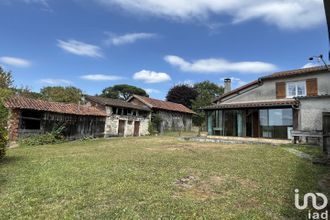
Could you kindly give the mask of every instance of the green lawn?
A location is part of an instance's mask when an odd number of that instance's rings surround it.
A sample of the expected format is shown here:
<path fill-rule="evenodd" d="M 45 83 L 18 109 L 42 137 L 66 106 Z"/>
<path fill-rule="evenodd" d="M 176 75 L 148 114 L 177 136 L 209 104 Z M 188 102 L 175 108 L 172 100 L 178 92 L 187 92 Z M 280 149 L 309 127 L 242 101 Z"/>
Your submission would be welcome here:
<path fill-rule="evenodd" d="M 307 211 L 297 211 L 294 206 L 294 189 L 298 188 L 301 193 L 320 191 L 317 182 L 329 172 L 329 168 L 311 164 L 289 153 L 280 147 L 274 147 L 266 145 L 231 145 L 180 141 L 173 135 L 158 137 L 124 138 L 119 139 L 79 141 L 50 146 L 24 147 L 8 150 L 6 159 L 0 163 L 0 219 L 70 219 L 74 218 L 91 219 L 154 219 L 158 218 L 171 219 L 277 219 L 290 218 L 305 219 Z"/>

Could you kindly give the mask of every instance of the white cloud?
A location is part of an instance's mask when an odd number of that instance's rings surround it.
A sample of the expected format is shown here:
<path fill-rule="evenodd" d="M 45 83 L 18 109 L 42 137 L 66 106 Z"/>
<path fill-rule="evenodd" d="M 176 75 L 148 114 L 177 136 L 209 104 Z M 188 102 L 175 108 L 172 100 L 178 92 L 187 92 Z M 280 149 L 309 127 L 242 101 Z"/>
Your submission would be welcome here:
<path fill-rule="evenodd" d="M 167 62 L 173 66 L 179 67 L 181 71 L 187 72 L 206 73 L 221 73 L 232 72 L 249 73 L 253 73 L 270 72 L 276 70 L 277 68 L 275 65 L 268 63 L 257 61 L 232 62 L 219 58 L 213 58 L 196 60 L 192 62 L 189 62 L 180 57 L 172 55 L 169 55 L 164 58 L 166 62 Z"/>
<path fill-rule="evenodd" d="M 117 36 L 110 34 L 109 33 L 109 38 L 110 39 L 106 40 L 106 44 L 111 45 L 111 44 L 113 45 L 120 46 L 118 45 L 130 44 L 135 42 L 139 40 L 148 39 L 156 37 L 157 35 L 153 33 L 130 33 L 128 34 Z"/>
<path fill-rule="evenodd" d="M 38 81 L 43 84 L 56 85 L 67 85 L 72 84 L 72 82 L 68 80 L 62 79 L 42 79 Z"/>
<path fill-rule="evenodd" d="M 89 44 L 82 42 L 74 40 L 70 40 L 66 41 L 58 40 L 58 44 L 57 45 L 64 50 L 68 52 L 76 55 L 94 57 L 103 57 L 102 51 L 101 48 L 95 45 Z"/>
<path fill-rule="evenodd" d="M 1 4 L 2 3 L 13 3 L 17 2 L 19 3 L 34 4 L 38 4 L 48 7 L 49 5 L 49 4 L 48 0 L 2 0 Z"/>
<path fill-rule="evenodd" d="M 157 94 L 161 93 L 161 91 L 156 89 L 149 88 L 145 88 L 147 89 L 143 89 L 149 94 Z"/>
<path fill-rule="evenodd" d="M 112 10 L 115 5 L 128 12 L 145 16 L 147 15 L 183 21 L 206 21 L 211 20 L 212 15 L 220 15 L 230 17 L 233 23 L 238 23 L 248 21 L 254 19 L 259 19 L 266 23 L 278 26 L 278 27 L 286 29 L 299 29 L 312 27 L 321 24 L 325 21 L 325 18 L 322 0 L 242 0 L 168 0 L 164 1 L 156 0 L 93 0 Z"/>
<path fill-rule="evenodd" d="M 23 67 L 27 67 L 31 66 L 31 62 L 25 59 L 20 58 L 16 57 L 2 56 L 4 57 L 0 57 L 0 62 L 4 64 L 11 65 L 9 66 Z"/>
<path fill-rule="evenodd" d="M 92 74 L 88 75 L 84 75 L 80 77 L 83 79 L 93 81 L 113 81 L 123 79 L 123 77 L 112 75 L 96 74 Z"/>
<path fill-rule="evenodd" d="M 166 73 L 150 71 L 151 70 L 142 70 L 138 72 L 137 72 L 133 75 L 133 79 L 138 80 L 140 80 L 146 83 L 157 83 L 166 82 L 171 80 L 171 77 Z"/>

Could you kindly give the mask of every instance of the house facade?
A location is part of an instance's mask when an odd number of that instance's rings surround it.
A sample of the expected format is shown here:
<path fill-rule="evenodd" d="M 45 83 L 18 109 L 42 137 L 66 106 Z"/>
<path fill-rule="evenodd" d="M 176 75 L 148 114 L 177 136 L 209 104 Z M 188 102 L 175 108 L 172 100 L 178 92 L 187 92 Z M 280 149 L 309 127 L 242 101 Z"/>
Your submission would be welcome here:
<path fill-rule="evenodd" d="M 124 101 L 116 99 L 105 98 L 97 96 L 84 96 L 85 101 L 84 101 L 87 106 L 92 106 L 102 110 L 106 112 L 105 133 L 104 131 L 105 137 L 122 136 L 141 136 L 148 135 L 149 133 L 148 129 L 151 118 L 151 110 L 147 107 L 138 105 Z"/>
<path fill-rule="evenodd" d="M 226 92 L 215 100 L 213 105 L 205 107 L 206 114 L 207 130 L 209 135 L 248 137 L 283 139 L 292 139 L 292 131 L 326 132 L 329 128 L 330 96 L 330 71 L 325 67 L 315 67 L 311 68 L 301 69 L 275 73 L 261 78 L 234 90 L 230 90 L 230 80 L 225 81 L 225 88 Z"/>
<path fill-rule="evenodd" d="M 6 100 L 5 107 L 9 109 L 8 129 L 10 142 L 14 142 L 23 137 L 51 132 L 61 126 L 64 128 L 63 135 L 68 139 L 77 139 L 85 137 L 102 137 L 104 134 L 105 119 L 106 113 L 98 108 L 83 106 L 76 104 L 70 104 L 54 102 L 50 102 L 17 96 Z"/>
<path fill-rule="evenodd" d="M 128 101 L 129 102 L 136 105 L 148 107 L 152 110 L 152 118 L 155 118 L 157 116 L 161 118 L 160 126 L 157 128 L 158 132 L 162 133 L 165 131 L 190 131 L 192 127 L 192 117 L 195 113 L 193 111 L 181 104 L 165 101 L 160 100 L 137 95 L 133 95 Z"/>

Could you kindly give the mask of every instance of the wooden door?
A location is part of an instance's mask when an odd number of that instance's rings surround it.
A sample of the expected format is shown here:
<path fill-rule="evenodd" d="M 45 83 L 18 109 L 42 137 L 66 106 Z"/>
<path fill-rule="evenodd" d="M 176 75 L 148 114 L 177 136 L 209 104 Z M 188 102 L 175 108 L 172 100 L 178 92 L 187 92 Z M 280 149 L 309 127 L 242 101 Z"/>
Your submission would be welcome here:
<path fill-rule="evenodd" d="M 253 125 L 253 137 L 257 138 L 258 136 L 259 138 L 259 112 L 257 109 L 254 113 L 253 111 L 253 123 L 252 121 Z"/>
<path fill-rule="evenodd" d="M 140 122 L 141 121 L 135 121 L 134 124 L 134 136 L 139 136 Z"/>
<path fill-rule="evenodd" d="M 125 121 L 123 120 L 119 120 L 118 132 L 118 136 L 124 136 L 125 132 Z"/>

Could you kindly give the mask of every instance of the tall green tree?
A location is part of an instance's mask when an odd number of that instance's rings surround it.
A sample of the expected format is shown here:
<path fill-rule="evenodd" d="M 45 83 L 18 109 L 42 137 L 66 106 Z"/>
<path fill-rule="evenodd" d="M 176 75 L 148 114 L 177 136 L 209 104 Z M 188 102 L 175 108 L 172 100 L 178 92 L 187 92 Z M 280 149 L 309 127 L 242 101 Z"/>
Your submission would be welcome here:
<path fill-rule="evenodd" d="M 176 103 L 181 104 L 189 108 L 192 108 L 192 101 L 195 100 L 198 95 L 198 94 L 197 90 L 193 87 L 189 85 L 183 84 L 178 84 L 180 85 L 176 85 L 169 90 L 165 100 Z"/>
<path fill-rule="evenodd" d="M 61 102 L 68 103 L 78 103 L 81 99 L 82 95 L 82 91 L 79 89 L 75 87 L 69 86 L 71 87 L 54 86 L 56 87 L 46 87 L 42 88 L 40 92 L 44 99 L 48 100 L 49 101 Z"/>
<path fill-rule="evenodd" d="M 13 80 L 12 75 L 10 71 L 5 71 L 0 65 L 0 159 L 2 159 L 5 155 L 8 138 L 7 129 L 6 130 L 8 115 L 8 111 L 4 106 L 4 100 L 14 94 L 14 92 L 12 88 L 13 86 Z"/>
<path fill-rule="evenodd" d="M 212 104 L 213 100 L 217 97 L 223 94 L 224 90 L 224 88 L 212 82 L 208 81 L 204 81 L 194 84 L 194 87 L 198 94 L 198 95 L 195 100 L 192 101 L 192 109 L 198 114 L 193 117 L 193 120 L 194 124 L 200 126 L 204 124 L 205 120 L 205 113 L 199 109 L 201 108 Z"/>
<path fill-rule="evenodd" d="M 7 88 L 5 89 L 11 88 L 13 87 L 13 83 L 14 81 L 12 75 L 13 74 L 9 71 L 5 71 L 0 65 L 0 88 Z"/>
<path fill-rule="evenodd" d="M 102 92 L 101 96 L 104 97 L 117 99 L 128 100 L 129 97 L 135 94 L 135 95 L 146 96 L 144 97 L 149 97 L 149 96 L 145 90 L 141 88 L 135 86 L 124 84 L 121 84 L 117 85 L 113 85 L 115 86 L 105 88 Z"/>

